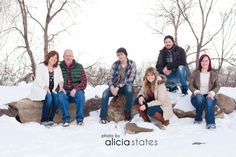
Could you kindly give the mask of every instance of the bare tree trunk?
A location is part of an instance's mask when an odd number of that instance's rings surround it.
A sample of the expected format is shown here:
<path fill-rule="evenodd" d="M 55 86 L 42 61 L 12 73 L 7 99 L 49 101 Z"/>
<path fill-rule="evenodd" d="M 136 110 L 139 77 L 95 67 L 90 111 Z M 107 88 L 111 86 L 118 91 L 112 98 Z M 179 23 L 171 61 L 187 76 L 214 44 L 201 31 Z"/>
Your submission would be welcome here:
<path fill-rule="evenodd" d="M 18 29 L 18 30 L 21 34 L 24 39 L 25 45 L 27 47 L 25 47 L 29 56 L 31 64 L 32 70 L 33 75 L 35 76 L 36 71 L 36 67 L 34 57 L 32 51 L 30 47 L 28 36 L 28 26 L 27 11 L 26 7 L 28 7 L 25 4 L 24 0 L 17 0 L 20 7 L 22 19 L 23 29 L 23 33 L 22 31 Z"/>

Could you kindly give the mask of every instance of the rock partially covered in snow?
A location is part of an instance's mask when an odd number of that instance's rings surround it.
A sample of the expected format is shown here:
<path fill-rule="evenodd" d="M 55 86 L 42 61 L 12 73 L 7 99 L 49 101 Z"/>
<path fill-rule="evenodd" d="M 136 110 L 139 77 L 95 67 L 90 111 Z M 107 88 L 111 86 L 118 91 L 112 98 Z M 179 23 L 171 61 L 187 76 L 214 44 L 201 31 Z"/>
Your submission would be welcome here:
<path fill-rule="evenodd" d="M 23 123 L 32 122 L 40 122 L 41 119 L 42 109 L 43 104 L 42 101 L 32 101 L 29 99 L 23 99 L 19 101 L 18 102 L 9 104 L 9 107 L 14 109 L 17 111 L 17 115 L 16 116 L 19 121 Z M 89 112 L 92 111 L 100 109 L 101 99 L 95 99 L 93 98 L 87 101 L 84 109 L 84 116 L 89 116 Z M 75 104 L 70 104 L 69 106 L 69 110 L 71 117 L 71 121 L 75 120 L 76 108 Z M 62 122 L 62 118 L 60 110 L 58 109 L 55 115 L 54 120 L 55 123 L 59 123 Z"/>
<path fill-rule="evenodd" d="M 236 102 L 230 97 L 223 94 L 217 94 L 217 105 L 222 109 L 224 113 L 228 114 L 233 112 L 236 108 Z"/>

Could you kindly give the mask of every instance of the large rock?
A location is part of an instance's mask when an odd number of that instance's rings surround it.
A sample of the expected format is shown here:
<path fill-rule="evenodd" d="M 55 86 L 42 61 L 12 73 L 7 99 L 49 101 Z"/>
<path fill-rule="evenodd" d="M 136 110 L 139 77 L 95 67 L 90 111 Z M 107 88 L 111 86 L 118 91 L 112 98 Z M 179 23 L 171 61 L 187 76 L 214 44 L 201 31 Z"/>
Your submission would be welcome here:
<path fill-rule="evenodd" d="M 125 97 L 126 96 L 122 95 L 118 97 L 113 97 L 110 102 L 109 104 L 108 111 L 108 121 L 113 121 L 117 122 L 125 120 L 124 112 L 125 108 L 125 104 L 126 102 Z M 138 114 L 137 108 L 136 110 L 134 104 L 131 109 L 131 115 L 132 117 L 137 114 Z"/>
<path fill-rule="evenodd" d="M 188 112 L 175 108 L 173 110 L 175 114 L 178 118 L 184 118 L 188 117 L 191 118 L 195 118 L 196 114 L 195 110 L 193 111 L 186 111 Z M 215 109 L 215 114 L 216 118 L 223 118 L 224 116 L 224 114 L 221 108 L 219 108 L 216 104 Z M 205 118 L 205 113 L 203 110 L 202 118 Z"/>
<path fill-rule="evenodd" d="M 41 118 L 42 110 L 42 105 L 43 107 L 42 101 L 32 101 L 28 99 L 23 99 L 15 103 L 10 103 L 8 107 L 17 111 L 16 117 L 19 121 L 23 123 L 32 122 L 40 122 Z M 101 99 L 96 99 L 92 98 L 87 101 L 86 102 L 84 110 L 84 116 L 89 116 L 89 112 L 92 111 L 100 109 Z M 71 121 L 75 120 L 75 116 L 76 110 L 75 104 L 70 104 L 69 106 L 69 110 L 71 117 Z M 62 122 L 62 118 L 60 110 L 58 109 L 54 118 L 54 122 L 57 123 L 58 123 Z"/>
<path fill-rule="evenodd" d="M 122 95 L 118 97 L 113 97 L 111 101 L 110 102 L 108 109 L 108 121 L 113 121 L 117 122 L 120 121 L 125 120 L 124 111 L 125 101 L 125 97 L 126 96 Z"/>
<path fill-rule="evenodd" d="M 228 114 L 233 112 L 236 108 L 236 104 L 234 100 L 235 99 L 231 99 L 233 98 L 227 96 L 223 94 L 217 94 L 217 105 L 222 109 L 224 113 Z"/>

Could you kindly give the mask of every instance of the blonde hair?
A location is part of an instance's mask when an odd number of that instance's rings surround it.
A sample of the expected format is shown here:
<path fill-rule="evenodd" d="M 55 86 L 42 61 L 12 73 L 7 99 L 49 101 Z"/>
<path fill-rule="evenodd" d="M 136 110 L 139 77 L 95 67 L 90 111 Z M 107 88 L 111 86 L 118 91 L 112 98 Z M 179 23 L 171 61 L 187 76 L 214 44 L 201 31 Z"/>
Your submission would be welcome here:
<path fill-rule="evenodd" d="M 143 93 L 144 91 L 144 96 L 147 97 L 147 93 L 150 89 L 154 94 L 154 91 L 157 85 L 157 79 L 158 75 L 156 69 L 154 67 L 150 67 L 146 69 L 145 74 L 143 78 L 143 86 L 144 90 Z M 147 79 L 148 74 L 154 75 L 155 77 L 155 78 L 153 82 L 149 82 Z"/>

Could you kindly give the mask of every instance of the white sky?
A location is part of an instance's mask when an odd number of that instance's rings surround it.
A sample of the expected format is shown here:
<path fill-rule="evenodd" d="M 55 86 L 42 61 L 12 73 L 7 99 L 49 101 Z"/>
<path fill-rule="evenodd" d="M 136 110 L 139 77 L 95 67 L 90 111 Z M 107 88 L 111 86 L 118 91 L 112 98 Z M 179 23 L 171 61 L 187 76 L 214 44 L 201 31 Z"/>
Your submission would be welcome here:
<path fill-rule="evenodd" d="M 90 64 L 98 60 L 110 66 L 117 59 L 116 54 L 116 50 L 120 47 L 125 47 L 128 52 L 128 58 L 135 60 L 137 64 L 148 61 L 155 61 L 157 58 L 159 49 L 163 46 L 161 41 L 158 44 L 158 39 L 156 35 L 154 35 L 151 29 L 146 26 L 148 16 L 147 12 L 150 8 L 151 1 L 139 0 L 88 0 L 81 6 L 82 10 L 81 14 L 79 18 L 79 23 L 74 30 L 77 32 L 68 36 L 66 42 L 57 45 L 62 52 L 66 48 L 72 48 L 76 53 L 80 53 L 78 60 L 82 63 L 86 65 Z"/>
<path fill-rule="evenodd" d="M 163 37 L 154 33 L 147 25 L 147 23 L 152 23 L 152 17 L 147 14 L 151 12 L 150 8 L 154 7 L 155 0 L 86 0 L 81 3 L 78 15 L 70 18 L 69 17 L 67 22 L 63 22 L 62 17 L 57 17 L 57 20 L 53 21 L 49 28 L 50 33 L 55 32 L 63 27 L 58 23 L 63 23 L 67 26 L 70 25 L 68 21 L 75 20 L 77 24 L 68 30 L 69 34 L 61 34 L 54 44 L 52 48 L 56 50 L 60 53 L 60 59 L 62 60 L 63 51 L 68 48 L 73 49 L 76 59 L 85 66 L 87 66 L 97 61 L 109 67 L 117 59 L 116 54 L 116 50 L 120 47 L 125 47 L 128 52 L 128 57 L 136 62 L 139 68 L 140 67 L 148 62 L 151 62 L 155 64 L 160 50 L 163 46 Z M 35 36 L 31 45 L 35 55 L 36 63 L 42 62 L 43 54 L 42 41 L 35 40 L 39 34 L 41 39 L 42 36 L 36 23 L 32 23 L 30 26 Z M 192 46 L 196 45 L 192 34 L 186 24 L 179 32 L 179 45 L 184 48 L 188 43 Z M 30 8 L 36 18 L 44 20 L 45 2 L 31 1 L 33 7 Z M 227 0 L 222 3 L 219 3 L 223 1 L 218 0 L 217 7 L 213 12 L 213 14 L 217 14 L 233 4 L 236 0 Z M 219 16 L 214 16 L 210 15 L 209 26 L 208 31 L 214 31 L 215 27 L 219 24 Z M 199 10 L 194 10 L 192 13 L 194 20 L 199 20 Z M 163 33 L 173 35 L 172 30 L 168 28 Z M 208 48 L 210 53 L 214 53 L 214 49 L 209 44 Z M 10 47 L 9 51 L 15 48 L 9 43 Z M 14 40 L 7 41 L 14 44 Z"/>

